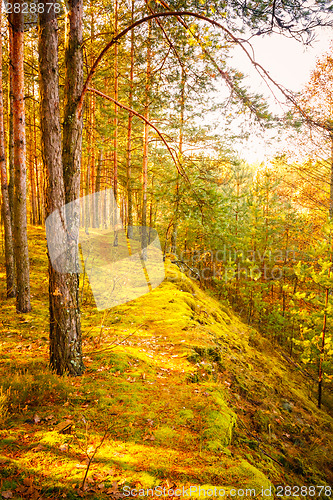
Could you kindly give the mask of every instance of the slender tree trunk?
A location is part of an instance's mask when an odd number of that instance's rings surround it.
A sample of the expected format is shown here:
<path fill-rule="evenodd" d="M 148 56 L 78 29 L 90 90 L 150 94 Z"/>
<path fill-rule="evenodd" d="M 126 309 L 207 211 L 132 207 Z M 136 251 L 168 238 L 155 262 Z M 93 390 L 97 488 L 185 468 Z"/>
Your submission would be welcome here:
<path fill-rule="evenodd" d="M 17 287 L 16 302 L 16 308 L 18 313 L 25 313 L 31 311 L 30 298 L 29 263 L 27 231 L 26 188 L 26 149 L 25 126 L 24 83 L 24 17 L 22 11 L 22 0 L 18 0 L 19 8 L 19 12 L 10 15 L 10 21 L 13 31 L 12 43 L 13 87 L 13 126 L 14 148 L 14 166 L 15 170 L 14 185 L 14 235 L 15 257 Z"/>
<path fill-rule="evenodd" d="M 29 108 L 27 115 L 29 118 L 27 122 L 28 128 L 28 141 L 27 148 L 29 153 L 28 154 L 29 161 L 28 162 L 28 173 L 30 188 L 30 224 L 36 225 L 37 221 L 37 213 L 36 190 L 35 179 L 34 175 L 35 171 L 34 166 L 34 153 L 33 124 L 33 113 Z M 34 78 L 31 82 L 31 88 L 28 84 L 28 94 L 33 96 L 32 102 L 33 112 L 35 106 L 34 99 Z M 32 53 L 32 61 L 33 59 L 33 51 Z"/>
<path fill-rule="evenodd" d="M 320 351 L 319 358 L 318 381 L 318 408 L 321 408 L 322 400 L 323 374 L 323 365 L 325 349 L 325 341 L 327 326 L 327 318 L 328 312 L 327 310 L 329 302 L 329 295 L 330 289 L 326 287 L 325 292 L 325 302 L 324 311 L 323 326 L 322 330 Z M 331 161 L 330 184 L 329 214 L 330 223 L 333 221 L 333 131 L 330 135 L 331 143 Z M 333 258 L 332 243 L 332 235 L 330 230 L 330 256 L 329 256 L 331 263 Z M 330 279 L 332 272 L 331 266 L 328 271 L 328 279 Z"/>
<path fill-rule="evenodd" d="M 2 204 L 5 239 L 5 263 L 6 273 L 7 295 L 8 298 L 15 297 L 16 284 L 15 281 L 15 272 L 14 249 L 12 231 L 12 222 L 9 197 L 7 177 L 6 155 L 5 146 L 4 116 L 3 107 L 3 93 L 2 70 L 2 41 L 0 38 L 0 164 L 1 182 Z M 0 27 L 2 23 L 2 2 L 0 2 Z"/>
<path fill-rule="evenodd" d="M 81 39 L 82 3 L 73 1 L 70 6 L 70 31 L 68 35 L 66 52 L 65 107 L 64 140 L 62 153 L 59 102 L 58 47 L 57 22 L 55 12 L 46 8 L 40 16 L 39 37 L 39 61 L 43 160 L 48 173 L 47 192 L 47 215 L 78 198 L 80 185 L 79 171 L 81 151 L 81 139 L 82 125 L 75 118 L 75 104 L 80 93 L 80 79 L 83 75 L 79 57 Z M 80 320 L 78 275 L 74 273 L 59 273 L 49 264 L 50 341 L 50 366 L 60 375 L 67 373 L 79 376 L 83 371 Z M 66 248 L 66 242 L 60 241 L 56 243 Z M 42 0 L 45 4 L 51 0 Z M 57 0 L 52 0 L 53 6 Z M 78 224 L 73 219 L 72 224 Z M 59 236 L 55 234 L 55 239 Z"/>
<path fill-rule="evenodd" d="M 42 220 L 41 199 L 42 193 L 40 188 L 39 175 L 38 163 L 37 144 L 37 133 L 36 112 L 35 89 L 33 85 L 33 98 L 34 96 L 33 105 L 33 136 L 34 140 L 33 149 L 33 158 L 34 174 L 36 181 L 36 195 L 37 193 L 36 202 L 36 212 L 37 224 L 42 224 Z"/>
<path fill-rule="evenodd" d="M 96 197 L 95 195 L 96 202 L 96 206 L 94 212 L 95 221 L 94 222 L 94 227 L 99 227 L 101 223 L 100 202 L 99 203 L 100 198 L 100 194 L 99 193 L 101 189 L 101 174 L 103 163 L 103 151 L 101 148 L 99 152 L 99 157 L 98 159 L 96 175 L 95 187 Z"/>
<path fill-rule="evenodd" d="M 116 222 L 117 215 L 118 187 L 118 107 L 115 103 L 114 112 L 114 150 L 113 161 L 114 183 L 114 188 L 115 208 L 114 213 Z M 118 44 L 115 44 L 114 63 L 114 99 L 118 102 L 118 83 L 119 85 L 118 76 Z M 115 35 L 117 35 L 118 29 L 118 0 L 114 0 L 114 29 Z M 118 246 L 118 235 L 115 230 L 114 246 Z"/>
<path fill-rule="evenodd" d="M 142 189 L 142 255 L 144 260 L 148 259 L 146 250 L 148 242 L 147 225 L 147 196 L 148 174 L 148 165 L 149 143 L 149 126 L 146 120 L 144 126 L 143 149 Z M 148 23 L 147 52 L 145 96 L 144 118 L 149 121 L 150 90 L 151 70 L 151 20 Z"/>
<path fill-rule="evenodd" d="M 185 81 L 186 75 L 185 71 L 184 66 L 182 66 L 181 73 L 181 85 L 180 108 L 180 121 L 179 144 L 179 154 L 180 160 L 182 163 L 183 147 L 184 120 L 185 106 Z M 180 198 L 179 189 L 179 185 L 180 177 L 178 171 L 177 175 L 176 188 L 176 205 L 175 209 L 174 218 L 173 229 L 171 237 L 171 253 L 176 255 L 177 251 L 177 238 L 178 228 L 179 210 Z"/>
<path fill-rule="evenodd" d="M 90 202 L 88 196 L 90 192 L 90 175 L 91 171 L 90 166 L 90 159 L 88 154 L 87 169 L 86 173 L 85 192 L 85 198 L 86 196 L 85 205 L 85 228 L 87 233 L 89 231 L 91 214 L 90 213 Z"/>
<path fill-rule="evenodd" d="M 8 154 L 9 176 L 9 197 L 11 213 L 12 220 L 13 222 L 14 198 L 14 145 L 13 122 L 13 56 L 13 32 L 12 27 L 10 21 L 8 24 L 8 41 L 9 45 L 8 49 L 9 57 L 9 69 L 8 67 L 9 74 L 8 97 Z"/>
<path fill-rule="evenodd" d="M 127 203 L 128 207 L 127 230 L 127 235 L 130 239 L 133 235 L 133 209 L 132 176 L 132 131 L 133 113 L 130 112 L 128 118 L 127 151 Z M 132 108 L 133 104 L 134 76 L 134 30 L 131 30 L 131 39 L 130 60 L 129 103 L 129 107 Z M 134 15 L 134 0 L 132 0 L 131 17 L 131 22 L 133 25 Z"/>

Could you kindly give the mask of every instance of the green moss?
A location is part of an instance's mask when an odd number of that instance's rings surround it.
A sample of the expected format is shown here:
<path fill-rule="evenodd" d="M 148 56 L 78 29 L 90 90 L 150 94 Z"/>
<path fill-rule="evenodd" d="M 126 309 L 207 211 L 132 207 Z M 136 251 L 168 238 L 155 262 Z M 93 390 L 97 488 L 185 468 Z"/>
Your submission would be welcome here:
<path fill-rule="evenodd" d="M 233 468 L 232 472 L 235 478 L 235 484 L 238 488 L 249 489 L 254 489 L 256 493 L 260 495 L 263 489 L 267 493 L 272 492 L 272 495 L 265 495 L 265 498 L 272 498 L 274 493 L 274 488 L 272 484 L 266 476 L 260 471 L 255 467 L 244 460 L 241 460 L 240 464 L 237 467 Z"/>
<path fill-rule="evenodd" d="M 178 423 L 181 425 L 183 425 L 189 422 L 194 419 L 195 416 L 193 411 L 190 409 L 184 409 L 179 412 L 177 422 Z"/>
<path fill-rule="evenodd" d="M 173 429 L 167 426 L 162 426 L 154 431 L 154 436 L 156 440 L 159 444 L 170 445 L 177 436 L 177 432 Z"/>
<path fill-rule="evenodd" d="M 207 426 L 208 426 L 205 431 L 204 434 L 208 441 L 207 447 L 210 449 L 214 448 L 217 442 L 219 442 L 220 446 L 226 446 L 230 444 L 232 439 L 232 431 L 235 424 L 236 418 L 234 413 L 229 411 L 226 408 L 225 412 L 213 410 L 210 410 L 206 418 Z"/>

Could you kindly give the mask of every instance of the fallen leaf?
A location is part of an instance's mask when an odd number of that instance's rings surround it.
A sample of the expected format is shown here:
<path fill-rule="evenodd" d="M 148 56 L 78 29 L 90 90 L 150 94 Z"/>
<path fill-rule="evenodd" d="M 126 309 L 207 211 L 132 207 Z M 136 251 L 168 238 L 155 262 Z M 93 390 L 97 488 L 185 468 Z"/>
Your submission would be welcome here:
<path fill-rule="evenodd" d="M 86 469 L 87 465 L 86 467 L 86 464 L 76 464 L 75 467 L 79 469 Z"/>
<path fill-rule="evenodd" d="M 8 490 L 6 491 L 5 491 L 1 493 L 2 497 L 7 499 L 9 498 L 13 498 L 13 494 L 12 491 Z"/>
<path fill-rule="evenodd" d="M 40 451 L 45 450 L 45 446 L 41 445 L 43 444 L 38 444 L 37 447 L 33 448 L 33 451 L 36 452 Z"/>
<path fill-rule="evenodd" d="M 118 484 L 117 482 L 113 482 L 112 488 L 108 488 L 108 489 L 104 491 L 109 495 L 115 495 L 117 497 L 121 496 L 118 488 Z"/>
<path fill-rule="evenodd" d="M 67 419 L 67 420 L 58 424 L 55 428 L 56 431 L 61 434 L 71 434 L 71 430 L 73 425 L 73 422 L 72 421 Z"/>

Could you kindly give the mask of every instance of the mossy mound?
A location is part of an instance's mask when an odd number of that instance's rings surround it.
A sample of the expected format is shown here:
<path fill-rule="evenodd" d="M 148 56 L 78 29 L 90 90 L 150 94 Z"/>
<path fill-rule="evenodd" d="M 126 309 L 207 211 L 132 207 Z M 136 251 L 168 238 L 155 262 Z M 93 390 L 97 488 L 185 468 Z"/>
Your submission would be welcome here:
<path fill-rule="evenodd" d="M 87 282 L 83 289 L 82 317 L 85 372 L 81 378 L 57 377 L 48 370 L 47 319 L 47 270 L 45 249 L 41 243 L 30 248 L 35 263 L 45 263 L 33 269 L 39 283 L 33 285 L 32 312 L 27 316 L 15 315 L 12 301 L 3 301 L 0 363 L 1 409 L 3 429 L 0 433 L 0 476 L 3 490 L 24 488 L 32 476 L 35 493 L 50 498 L 110 498 L 126 486 L 137 490 L 149 488 L 182 489 L 192 488 L 190 498 L 204 497 L 208 491 L 218 487 L 234 498 L 242 498 L 246 489 L 255 491 L 257 498 L 268 498 L 267 492 L 274 494 L 274 484 L 304 485 L 333 483 L 333 419 L 315 407 L 307 382 L 296 368 L 288 365 L 259 334 L 242 323 L 233 312 L 203 291 L 174 265 L 166 263 L 167 279 L 151 293 L 109 311 L 97 312 Z M 69 420 L 70 434 L 60 433 L 57 427 Z M 78 491 L 92 456 L 84 492 Z"/>

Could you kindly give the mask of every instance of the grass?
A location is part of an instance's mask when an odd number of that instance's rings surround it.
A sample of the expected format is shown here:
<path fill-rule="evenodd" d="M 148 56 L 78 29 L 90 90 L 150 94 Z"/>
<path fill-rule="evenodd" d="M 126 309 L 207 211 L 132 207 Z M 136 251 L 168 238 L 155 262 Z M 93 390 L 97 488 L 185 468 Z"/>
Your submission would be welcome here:
<path fill-rule="evenodd" d="M 315 407 L 306 382 L 296 370 L 290 368 L 259 334 L 246 326 L 226 307 L 207 294 L 169 263 L 166 280 L 150 294 L 107 311 L 97 311 L 89 286 L 85 283 L 82 302 L 82 323 L 85 372 L 81 378 L 59 377 L 50 372 L 48 365 L 48 320 L 47 269 L 45 239 L 41 228 L 30 228 L 32 313 L 17 316 L 13 299 L 5 300 L 4 280 L 1 284 L 0 383 L 0 492 L 11 491 L 14 498 L 117 498 L 117 492 L 126 487 L 144 490 L 151 488 L 187 488 L 192 485 L 191 498 L 203 497 L 213 488 L 221 488 L 230 493 L 232 489 L 255 489 L 260 499 L 262 489 L 267 490 L 275 484 L 327 484 L 332 481 L 333 419 Z M 68 434 L 59 433 L 59 425 L 68 422 Z M 90 462 L 84 493 L 79 490 Z"/>

